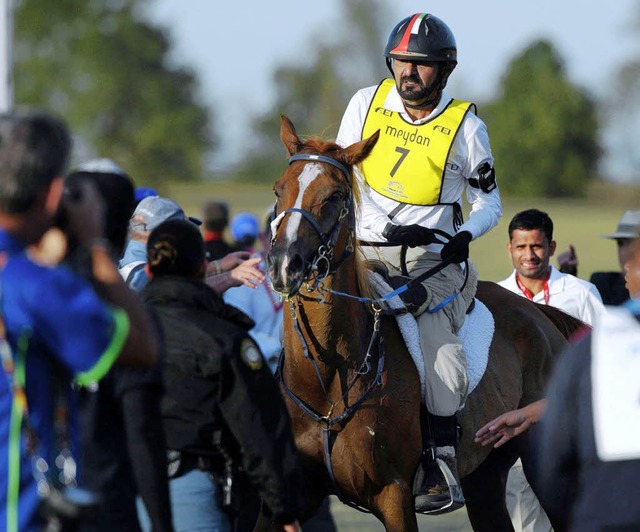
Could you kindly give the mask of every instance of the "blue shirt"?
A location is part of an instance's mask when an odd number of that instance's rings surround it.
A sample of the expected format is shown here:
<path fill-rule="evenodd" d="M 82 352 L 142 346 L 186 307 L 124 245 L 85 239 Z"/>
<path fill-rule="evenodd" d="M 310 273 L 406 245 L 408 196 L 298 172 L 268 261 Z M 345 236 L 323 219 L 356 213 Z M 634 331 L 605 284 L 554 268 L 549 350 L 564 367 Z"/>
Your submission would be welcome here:
<path fill-rule="evenodd" d="M 128 334 L 129 322 L 125 311 L 111 309 L 97 295 L 88 283 L 65 267 L 45 267 L 37 265 L 29 259 L 22 244 L 5 231 L 0 230 L 0 255 L 6 256 L 6 263 L 0 274 L 0 306 L 16 368 L 15 375 L 19 377 L 26 392 L 29 424 L 38 435 L 36 453 L 44 458 L 54 472 L 53 460 L 56 454 L 56 434 L 53 427 L 54 389 L 54 363 L 58 363 L 69 380 L 64 384 L 70 384 L 71 376 L 80 385 L 98 380 L 108 371 L 119 354 Z M 14 400 L 9 375 L 3 371 L 0 377 L 0 530 L 15 531 L 35 531 L 41 528 L 35 513 L 39 501 L 30 458 L 26 453 L 21 410 Z M 71 445 L 76 439 L 74 403 L 69 402 L 67 419 Z"/>

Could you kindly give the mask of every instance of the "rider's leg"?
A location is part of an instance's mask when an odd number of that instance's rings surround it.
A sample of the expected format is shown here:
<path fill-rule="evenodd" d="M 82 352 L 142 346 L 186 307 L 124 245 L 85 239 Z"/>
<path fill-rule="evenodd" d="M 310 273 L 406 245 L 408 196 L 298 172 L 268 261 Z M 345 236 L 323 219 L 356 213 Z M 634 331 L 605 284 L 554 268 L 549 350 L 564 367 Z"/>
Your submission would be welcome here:
<path fill-rule="evenodd" d="M 428 427 L 434 438 L 431 443 L 423 436 L 423 455 L 425 459 L 421 465 L 423 471 L 421 481 L 414 484 L 414 490 L 416 511 L 434 511 L 450 503 L 449 486 L 432 459 L 431 454 L 445 462 L 458 482 L 455 449 L 457 430 L 455 414 L 464 404 L 467 395 L 468 383 L 465 354 L 459 338 L 451 332 L 451 326 L 445 314 L 440 312 L 432 315 L 421 315 L 418 319 L 421 336 L 421 344 L 425 361 L 426 387 L 427 392 L 426 405 L 429 412 L 428 419 Z M 435 445 L 435 450 L 430 446 Z"/>
<path fill-rule="evenodd" d="M 468 302 L 459 295 L 441 309 L 432 313 L 427 310 L 417 318 L 422 352 L 425 364 L 426 386 L 425 404 L 430 414 L 428 419 L 430 431 L 435 437 L 435 451 L 428 448 L 429 444 L 425 439 L 423 450 L 428 457 L 431 452 L 445 462 L 459 483 L 455 453 L 455 445 L 457 434 L 455 415 L 464 405 L 468 389 L 468 379 L 466 361 L 463 345 L 456 333 L 463 324 Z M 415 505 L 417 511 L 434 511 L 450 502 L 450 494 L 448 485 L 438 467 L 429 467 L 429 474 L 424 475 L 422 484 L 414 484 Z M 451 294 L 462 287 L 464 280 L 464 272 L 458 265 L 452 265 L 424 283 L 430 295 L 429 309 L 432 309 Z M 414 264 L 410 274 L 414 276 L 431 267 L 430 261 L 425 261 L 422 255 Z M 434 464 L 428 460 L 422 466 Z"/>

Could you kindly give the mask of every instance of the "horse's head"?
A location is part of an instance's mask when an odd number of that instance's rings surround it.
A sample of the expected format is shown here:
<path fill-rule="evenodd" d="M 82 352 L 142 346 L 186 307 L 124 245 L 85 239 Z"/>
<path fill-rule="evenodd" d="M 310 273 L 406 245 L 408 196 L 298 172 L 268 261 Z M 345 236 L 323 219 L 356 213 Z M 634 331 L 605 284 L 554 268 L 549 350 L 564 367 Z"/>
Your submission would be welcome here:
<path fill-rule="evenodd" d="M 353 165 L 357 165 L 369 155 L 378 139 L 378 133 L 345 149 L 332 142 L 312 138 L 303 143 L 297 135 L 293 125 L 288 118 L 281 116 L 281 138 L 290 155 L 289 166 L 282 177 L 275 182 L 274 191 L 277 198 L 276 217 L 272 225 L 272 244 L 267 261 L 269 274 L 275 290 L 285 296 L 289 297 L 296 294 L 304 281 L 312 277 L 325 278 L 353 250 L 355 243 L 354 228 L 355 218 L 353 188 Z"/>

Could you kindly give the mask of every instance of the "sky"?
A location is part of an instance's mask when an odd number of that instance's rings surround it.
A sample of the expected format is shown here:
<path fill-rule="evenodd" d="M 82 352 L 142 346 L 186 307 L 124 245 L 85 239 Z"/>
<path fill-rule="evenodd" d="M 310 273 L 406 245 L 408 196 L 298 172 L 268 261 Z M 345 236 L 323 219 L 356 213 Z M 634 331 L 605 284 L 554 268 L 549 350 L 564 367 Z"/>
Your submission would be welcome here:
<path fill-rule="evenodd" d="M 341 19 L 342 0 L 293 1 L 289 0 L 247 0 L 243 1 L 211 0 L 155 0 L 150 3 L 152 21 L 168 29 L 174 46 L 173 60 L 193 69 L 201 81 L 202 98 L 205 104 L 212 105 L 220 126 L 219 131 L 222 143 L 219 164 L 230 164 L 242 154 L 242 139 L 247 135 L 253 118 L 267 110 L 275 99 L 272 72 L 279 66 L 302 65 L 314 57 L 314 43 L 327 42 L 340 31 L 348 31 Z M 432 0 L 428 2 L 412 0 L 388 0 L 388 10 L 393 15 L 388 24 L 390 31 L 399 20 L 416 12 L 427 11 L 443 19 L 453 31 L 458 45 L 458 66 L 449 81 L 449 91 L 455 96 L 478 102 L 493 96 L 510 61 L 536 39 L 547 38 L 552 42 L 565 62 L 566 72 L 570 79 L 596 97 L 603 97 L 618 68 L 625 62 L 640 55 L 640 39 L 632 30 L 633 16 L 640 0 L 613 0 L 609 2 L 589 2 L 591 8 L 582 0 Z M 381 62 L 386 38 L 386 34 L 380 41 Z M 456 94 L 455 88 L 464 88 L 464 93 Z"/>

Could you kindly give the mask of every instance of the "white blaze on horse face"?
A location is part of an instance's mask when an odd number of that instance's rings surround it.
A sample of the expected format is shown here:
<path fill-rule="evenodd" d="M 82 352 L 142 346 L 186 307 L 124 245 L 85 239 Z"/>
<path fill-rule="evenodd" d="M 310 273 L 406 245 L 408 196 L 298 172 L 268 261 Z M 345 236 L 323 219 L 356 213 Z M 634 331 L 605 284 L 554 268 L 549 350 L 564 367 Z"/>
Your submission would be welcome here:
<path fill-rule="evenodd" d="M 321 166 L 316 163 L 307 163 L 298 177 L 299 187 L 298 195 L 294 203 L 290 208 L 296 208 L 301 209 L 304 195 L 311 184 L 321 173 Z M 285 244 L 287 248 L 297 239 L 297 235 L 303 216 L 297 212 L 293 212 L 288 215 L 284 229 Z M 286 281 L 289 257 L 285 257 L 282 262 L 281 267 L 281 278 Z M 282 213 L 272 222 L 272 233 L 274 235 L 284 216 L 284 213 Z"/>
<path fill-rule="evenodd" d="M 293 207 L 294 208 L 302 209 L 302 203 L 304 195 L 311 184 L 321 173 L 321 166 L 316 163 L 307 163 L 298 177 L 299 187 L 299 192 Z M 290 214 L 286 224 L 285 233 L 286 241 L 289 246 L 292 243 L 296 240 L 297 235 L 303 216 L 299 213 L 295 212 Z"/>

